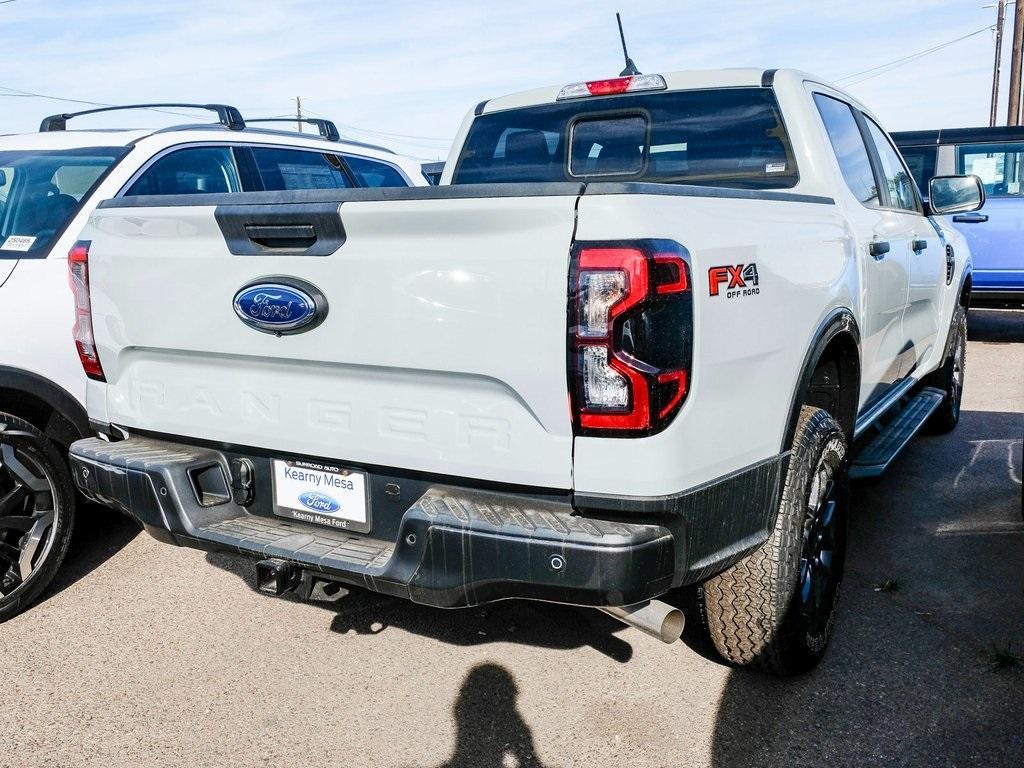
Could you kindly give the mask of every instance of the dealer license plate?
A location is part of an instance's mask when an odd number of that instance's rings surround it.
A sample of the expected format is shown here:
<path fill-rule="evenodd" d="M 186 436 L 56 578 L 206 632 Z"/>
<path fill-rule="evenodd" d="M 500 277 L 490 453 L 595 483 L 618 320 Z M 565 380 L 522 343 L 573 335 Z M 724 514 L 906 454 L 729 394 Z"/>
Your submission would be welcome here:
<path fill-rule="evenodd" d="M 370 523 L 367 499 L 367 475 L 362 472 L 314 462 L 273 460 L 274 488 L 274 514 L 284 517 L 359 532 L 369 532 Z"/>

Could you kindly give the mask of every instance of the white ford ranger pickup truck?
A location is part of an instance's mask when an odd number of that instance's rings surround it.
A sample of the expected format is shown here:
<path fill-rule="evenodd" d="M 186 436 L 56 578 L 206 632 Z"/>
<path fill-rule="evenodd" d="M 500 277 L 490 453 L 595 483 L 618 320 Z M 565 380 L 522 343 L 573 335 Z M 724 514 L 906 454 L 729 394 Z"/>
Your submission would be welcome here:
<path fill-rule="evenodd" d="M 731 70 L 630 76 L 535 90 L 482 103 L 467 116 L 437 187 L 122 197 L 102 203 L 80 237 L 88 302 L 76 340 L 94 362 L 86 395 L 90 420 L 103 433 L 71 446 L 74 479 L 83 494 L 134 515 L 157 539 L 198 548 L 238 552 L 256 558 L 259 589 L 326 600 L 354 585 L 444 608 L 521 597 L 599 607 L 668 641 L 679 637 L 681 614 L 658 597 L 691 586 L 702 624 L 725 660 L 789 675 L 820 659 L 833 626 L 843 566 L 849 477 L 879 474 L 923 424 L 951 430 L 959 416 L 971 271 L 968 247 L 930 215 L 978 209 L 984 197 L 976 177 L 934 178 L 927 205 L 878 120 L 849 94 L 796 71 Z"/>

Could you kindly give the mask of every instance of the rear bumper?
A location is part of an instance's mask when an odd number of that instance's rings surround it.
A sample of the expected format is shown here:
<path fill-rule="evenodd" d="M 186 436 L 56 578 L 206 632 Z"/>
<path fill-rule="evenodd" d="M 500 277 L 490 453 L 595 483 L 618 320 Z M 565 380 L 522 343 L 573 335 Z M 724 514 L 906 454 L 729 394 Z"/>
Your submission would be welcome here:
<path fill-rule="evenodd" d="M 468 606 L 506 598 L 528 598 L 583 605 L 628 605 L 655 597 L 672 587 L 678 553 L 675 535 L 663 525 L 613 522 L 578 516 L 567 498 L 503 493 L 403 479 L 401 485 L 386 477 L 371 476 L 371 485 L 390 491 L 386 497 L 371 491 L 374 530 L 365 535 L 279 518 L 270 513 L 269 458 L 247 457 L 256 469 L 252 500 L 233 494 L 227 499 L 200 498 L 194 483 L 195 471 L 220 466 L 227 488 L 232 485 L 232 461 L 238 454 L 134 436 L 116 443 L 93 438 L 79 441 L 71 447 L 71 462 L 76 484 L 87 497 L 130 514 L 158 539 L 201 549 L 233 551 L 256 558 L 277 558 L 326 578 L 440 607 Z"/>

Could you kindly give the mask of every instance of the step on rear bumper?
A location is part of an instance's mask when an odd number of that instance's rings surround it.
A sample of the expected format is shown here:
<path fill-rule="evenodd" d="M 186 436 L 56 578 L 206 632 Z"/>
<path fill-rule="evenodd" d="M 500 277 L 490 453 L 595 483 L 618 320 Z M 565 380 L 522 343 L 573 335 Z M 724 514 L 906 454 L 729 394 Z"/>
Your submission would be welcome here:
<path fill-rule="evenodd" d="M 70 454 L 75 483 L 86 497 L 129 514 L 160 540 L 212 551 L 232 551 L 260 559 L 276 557 L 329 579 L 439 607 L 469 606 L 506 598 L 528 598 L 583 605 L 629 605 L 658 596 L 672 586 L 675 557 L 673 535 L 663 526 L 614 522 L 577 516 L 569 502 L 429 483 L 411 505 L 393 511 L 401 519 L 379 526 L 380 513 L 376 513 L 373 532 L 362 535 L 253 512 L 229 499 L 204 506 L 191 478 L 197 470 L 220 465 L 228 487 L 232 485 L 230 457 L 217 450 L 134 436 L 115 443 L 92 438 L 73 443 Z M 268 478 L 256 477 L 256 497 L 270 493 Z M 374 538 L 377 528 L 398 532 L 396 537 Z"/>

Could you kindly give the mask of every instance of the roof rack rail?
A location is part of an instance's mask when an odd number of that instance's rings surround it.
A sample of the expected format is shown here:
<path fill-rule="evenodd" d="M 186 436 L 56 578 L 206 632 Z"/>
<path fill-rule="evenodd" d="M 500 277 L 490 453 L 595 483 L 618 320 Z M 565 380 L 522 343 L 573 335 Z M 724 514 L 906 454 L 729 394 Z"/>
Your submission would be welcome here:
<path fill-rule="evenodd" d="M 105 112 L 134 109 L 185 108 L 202 109 L 217 112 L 219 123 L 232 130 L 244 130 L 245 122 L 239 110 L 232 106 L 220 104 L 162 103 L 148 103 L 105 107 L 70 113 L 62 113 L 45 117 L 40 125 L 40 132 L 62 131 L 66 130 L 67 120 L 85 115 Z"/>
<path fill-rule="evenodd" d="M 310 124 L 316 126 L 319 132 L 320 136 L 329 141 L 336 142 L 341 140 L 340 134 L 334 122 L 326 119 L 312 118 L 257 118 L 247 120 L 248 123 L 296 123 L 300 122 Z"/>

